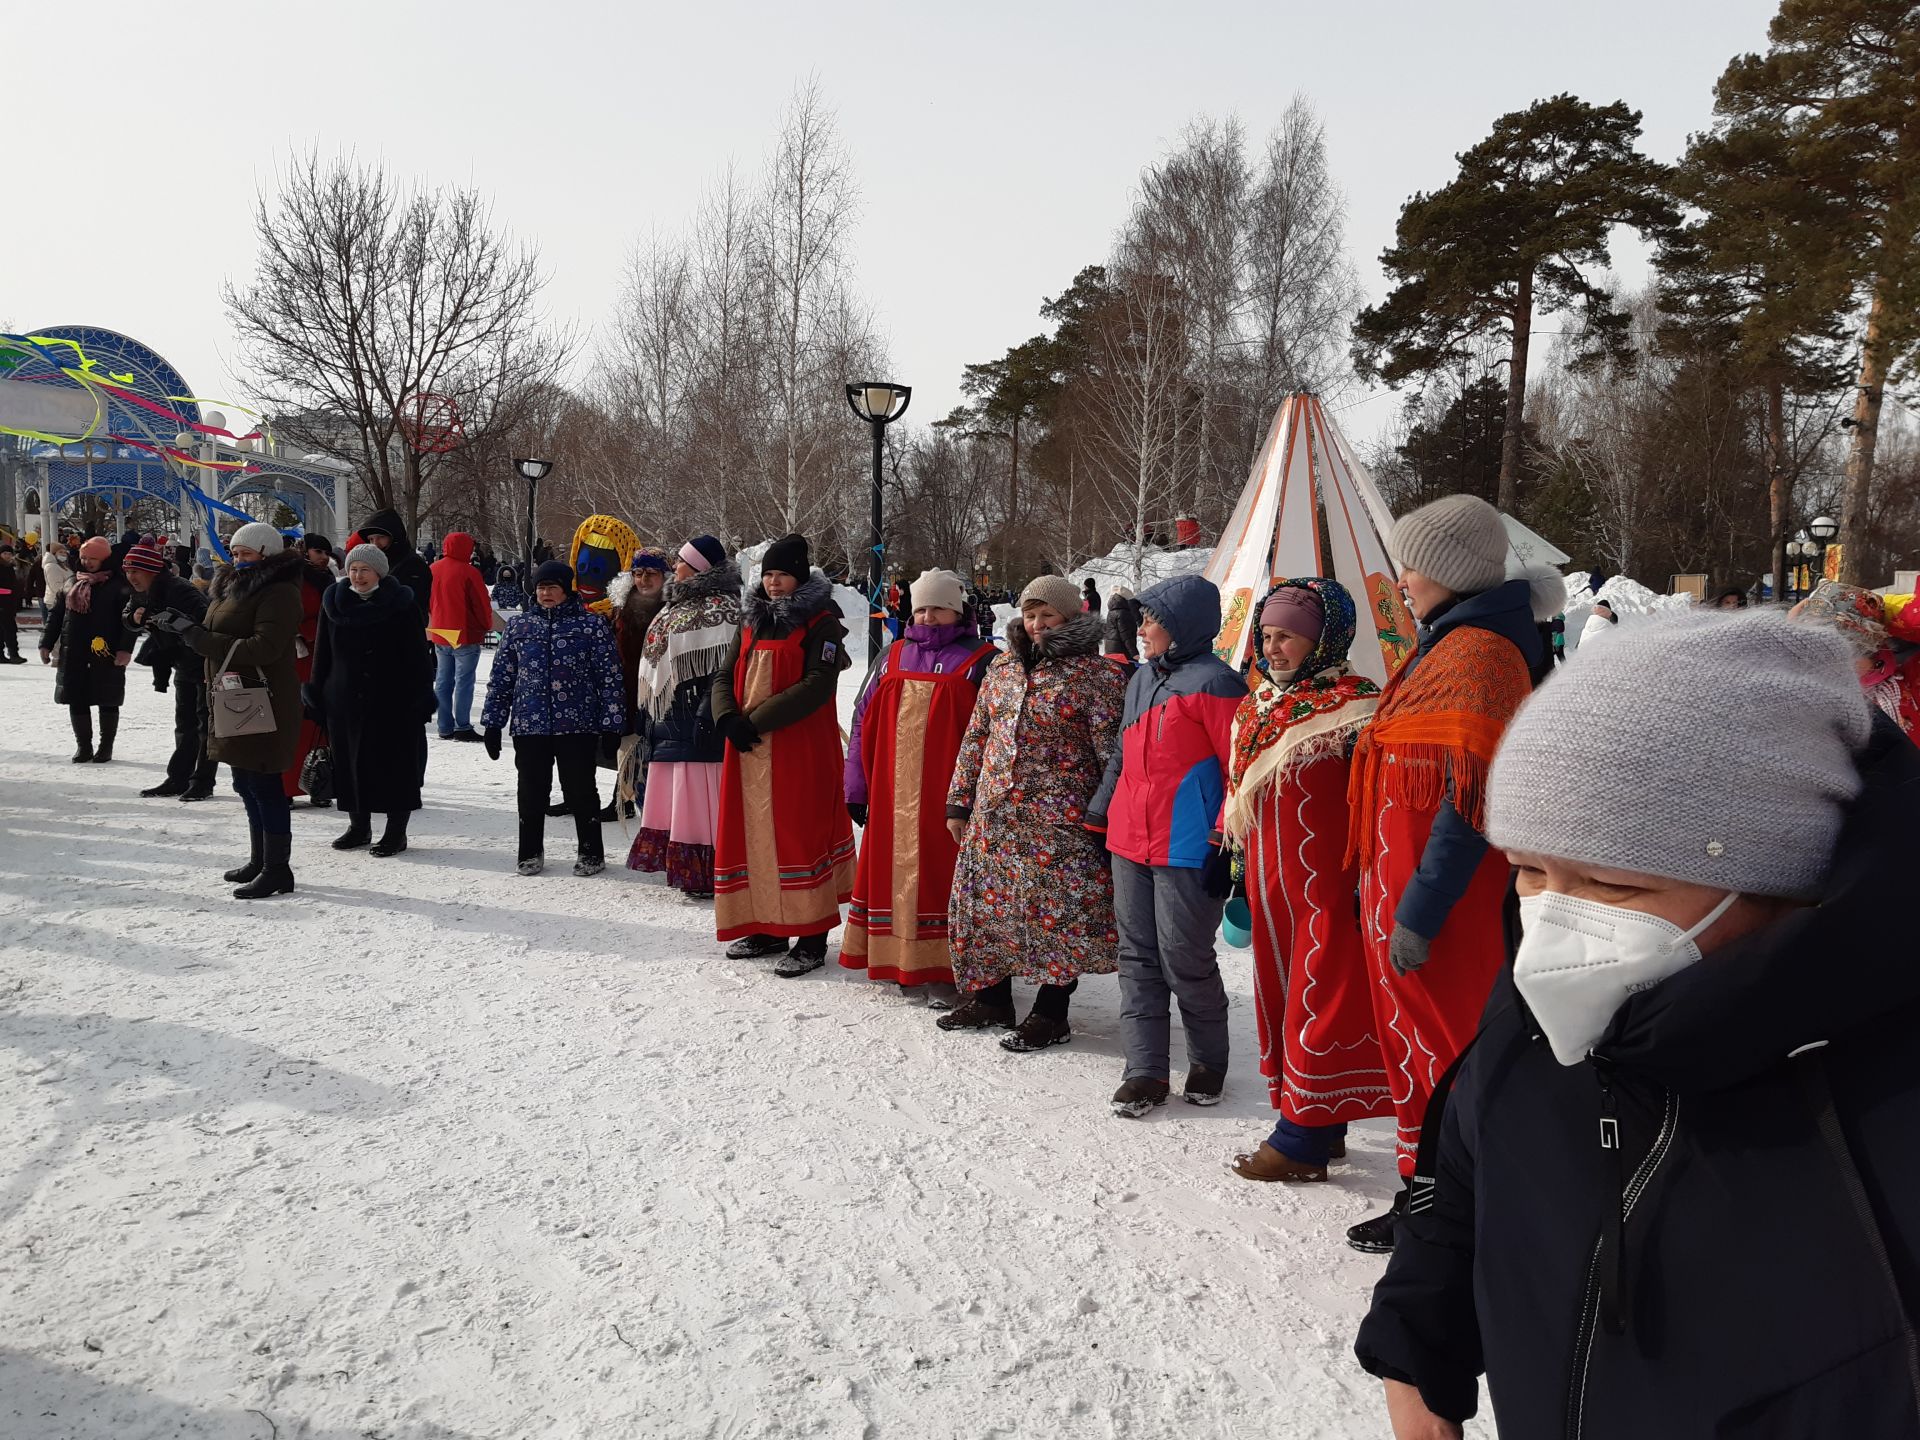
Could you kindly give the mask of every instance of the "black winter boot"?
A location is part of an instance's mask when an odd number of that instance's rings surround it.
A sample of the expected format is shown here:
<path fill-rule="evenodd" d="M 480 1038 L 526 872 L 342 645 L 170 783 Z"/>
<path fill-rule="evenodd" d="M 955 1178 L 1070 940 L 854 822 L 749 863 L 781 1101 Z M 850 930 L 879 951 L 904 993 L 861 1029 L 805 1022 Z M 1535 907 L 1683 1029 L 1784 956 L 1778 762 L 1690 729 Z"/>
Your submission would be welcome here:
<path fill-rule="evenodd" d="M 114 744 L 118 723 L 118 707 L 101 706 L 100 741 L 93 758 L 96 763 L 106 763 L 112 761 Z"/>
<path fill-rule="evenodd" d="M 257 827 L 250 827 L 250 846 L 251 852 L 249 861 L 241 866 L 223 872 L 223 880 L 232 883 L 243 883 L 253 881 L 261 873 L 263 866 L 263 832 Z"/>
<path fill-rule="evenodd" d="M 94 757 L 92 719 L 90 710 L 83 706 L 69 706 L 70 720 L 77 743 L 77 749 L 72 758 L 72 763 L 91 763 Z"/>
<path fill-rule="evenodd" d="M 774 966 L 774 973 L 781 978 L 795 978 L 822 967 L 826 964 L 827 934 L 822 933 L 799 938 L 785 956 L 777 960 Z"/>
<path fill-rule="evenodd" d="M 294 891 L 295 883 L 290 867 L 291 834 L 267 832 L 263 835 L 264 863 L 259 875 L 249 883 L 234 890 L 233 897 L 241 899 L 255 899 Z"/>
<path fill-rule="evenodd" d="M 332 848 L 339 850 L 348 850 L 366 846 L 371 841 L 370 812 L 349 812 L 350 827 L 332 842 Z"/>
<path fill-rule="evenodd" d="M 1385 1214 L 1359 1223 L 1347 1230 L 1347 1243 L 1353 1248 L 1363 1253 L 1378 1254 L 1390 1254 L 1395 1248 L 1398 1224 L 1404 1215 L 1408 1196 L 1408 1191 L 1403 1181 L 1403 1187 L 1394 1197 L 1391 1207 Z"/>
<path fill-rule="evenodd" d="M 408 848 L 407 831 L 409 811 L 388 812 L 383 835 L 372 847 L 370 853 L 375 856 L 384 858 L 403 852 Z"/>

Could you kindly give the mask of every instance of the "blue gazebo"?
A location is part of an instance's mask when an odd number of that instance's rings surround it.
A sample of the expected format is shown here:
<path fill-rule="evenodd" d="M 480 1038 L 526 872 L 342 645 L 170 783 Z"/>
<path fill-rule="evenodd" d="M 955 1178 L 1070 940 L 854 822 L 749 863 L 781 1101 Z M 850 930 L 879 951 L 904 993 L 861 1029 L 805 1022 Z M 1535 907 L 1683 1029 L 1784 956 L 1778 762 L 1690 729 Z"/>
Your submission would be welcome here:
<path fill-rule="evenodd" d="M 181 538 L 222 551 L 215 528 L 220 517 L 237 524 L 284 503 L 305 529 L 336 535 L 346 514 L 348 467 L 328 456 L 289 456 L 267 428 L 234 423 L 196 395 L 173 365 L 145 345 L 115 331 L 91 326 L 51 326 L 0 339 L 0 426 L 39 433 L 15 439 L 0 476 L 0 519 L 16 530 L 52 528 L 66 504 L 85 492 L 113 497 L 117 528 L 133 500 L 158 499 L 176 512 Z M 55 418 L 24 425 L 8 411 Z"/>

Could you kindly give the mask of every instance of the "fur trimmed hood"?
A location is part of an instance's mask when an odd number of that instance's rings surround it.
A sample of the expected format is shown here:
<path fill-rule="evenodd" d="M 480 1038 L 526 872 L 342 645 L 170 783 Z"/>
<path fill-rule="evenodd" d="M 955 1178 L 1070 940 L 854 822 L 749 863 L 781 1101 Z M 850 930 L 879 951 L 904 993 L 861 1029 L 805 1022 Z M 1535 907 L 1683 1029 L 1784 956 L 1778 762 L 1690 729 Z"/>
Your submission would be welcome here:
<path fill-rule="evenodd" d="M 817 615 L 831 608 L 837 613 L 832 586 L 823 573 L 816 568 L 792 595 L 775 600 L 767 596 L 762 585 L 757 584 L 744 603 L 744 618 L 756 636 L 780 638 L 804 627 Z"/>
<path fill-rule="evenodd" d="M 230 564 L 223 565 L 216 571 L 209 588 L 210 597 L 216 601 L 228 598 L 246 598 L 275 583 L 299 583 L 303 578 L 301 572 L 309 568 L 302 552 L 290 549 L 268 557 L 250 568 L 242 569 Z"/>
<path fill-rule="evenodd" d="M 1008 624 L 1009 652 L 1029 669 L 1044 658 L 1058 659 L 1081 655 L 1097 655 L 1100 650 L 1102 623 L 1101 618 L 1087 611 L 1070 618 L 1065 624 L 1047 633 L 1037 644 L 1029 638 L 1021 619 L 1017 616 Z"/>

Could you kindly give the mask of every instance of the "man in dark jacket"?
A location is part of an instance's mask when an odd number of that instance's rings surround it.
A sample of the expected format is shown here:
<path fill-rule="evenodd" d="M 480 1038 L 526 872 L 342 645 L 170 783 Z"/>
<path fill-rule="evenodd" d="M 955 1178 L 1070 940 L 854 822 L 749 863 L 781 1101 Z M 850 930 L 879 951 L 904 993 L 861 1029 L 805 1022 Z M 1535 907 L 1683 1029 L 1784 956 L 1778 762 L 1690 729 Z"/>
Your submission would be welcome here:
<path fill-rule="evenodd" d="M 184 803 L 210 799 L 218 766 L 207 754 L 208 710 L 204 663 L 169 632 L 154 630 L 144 641 L 137 657 L 154 668 L 157 689 L 170 671 L 174 696 L 174 748 L 167 765 L 166 780 L 139 793 L 144 797 L 178 796 Z M 148 617 L 171 610 L 200 623 L 206 615 L 207 595 L 172 571 L 164 553 L 156 546 L 138 544 L 128 552 L 122 566 L 130 591 L 123 618 L 131 631 L 144 628 Z"/>
<path fill-rule="evenodd" d="M 432 580 L 431 567 L 414 550 L 403 522 L 395 510 L 385 509 L 378 512 L 360 525 L 357 532 L 362 539 L 383 551 L 388 563 L 390 577 L 412 592 L 414 605 L 419 612 L 423 629 L 430 624 Z"/>
<path fill-rule="evenodd" d="M 1428 1115 L 1406 1215 L 1356 1346 L 1363 1366 L 1382 1379 L 1398 1439 L 1458 1436 L 1487 1374 L 1501 1434 L 1530 1437 L 1920 1437 L 1914 1318 L 1920 1303 L 1920 1078 L 1910 1058 L 1920 1007 L 1905 838 L 1920 798 L 1920 753 L 1863 702 L 1845 642 L 1771 612 L 1663 617 L 1570 667 L 1529 702 L 1507 732 L 1490 778 L 1489 833 L 1518 866 L 1516 957 L 1497 983 L 1480 1033 Z M 1617 740 L 1601 764 L 1566 763 L 1583 733 Z"/>

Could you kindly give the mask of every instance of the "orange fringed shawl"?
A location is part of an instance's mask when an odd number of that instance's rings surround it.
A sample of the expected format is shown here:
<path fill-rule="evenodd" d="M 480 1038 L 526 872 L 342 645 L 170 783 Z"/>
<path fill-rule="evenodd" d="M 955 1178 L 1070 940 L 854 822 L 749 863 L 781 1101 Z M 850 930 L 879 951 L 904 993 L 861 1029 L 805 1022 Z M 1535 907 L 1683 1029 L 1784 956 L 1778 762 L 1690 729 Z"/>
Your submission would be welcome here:
<path fill-rule="evenodd" d="M 1419 663 L 1404 665 L 1388 683 L 1371 726 L 1362 732 L 1352 760 L 1348 797 L 1351 815 L 1347 862 L 1371 865 L 1378 828 L 1372 819 L 1387 800 L 1417 810 L 1436 811 L 1447 798 L 1475 830 L 1485 832 L 1485 786 L 1491 763 L 1507 724 L 1531 691 L 1531 679 L 1523 657 L 1511 641 L 1484 629 L 1463 626 L 1440 639 Z"/>

